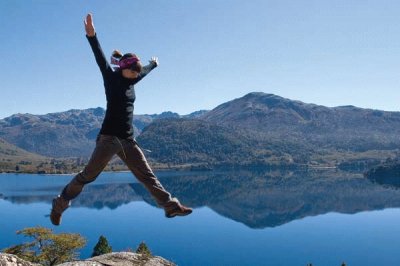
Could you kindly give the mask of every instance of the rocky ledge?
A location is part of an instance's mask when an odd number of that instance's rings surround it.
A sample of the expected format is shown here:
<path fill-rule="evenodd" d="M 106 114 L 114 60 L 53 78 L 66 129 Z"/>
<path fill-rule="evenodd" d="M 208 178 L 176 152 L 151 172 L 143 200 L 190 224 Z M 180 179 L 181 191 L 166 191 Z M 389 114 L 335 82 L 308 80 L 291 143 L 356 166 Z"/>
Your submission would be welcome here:
<path fill-rule="evenodd" d="M 149 257 L 145 255 L 129 252 L 118 252 L 116 253 L 111 253 L 91 258 L 86 260 L 69 262 L 58 265 L 62 266 L 140 266 L 175 266 L 175 264 L 157 256 Z M 0 253 L 0 266 L 39 266 L 39 264 L 30 263 L 19 258 L 17 256 L 3 253 Z"/>
<path fill-rule="evenodd" d="M 0 253 L 0 266 L 40 266 L 39 264 L 35 264 L 30 262 L 24 261 L 26 260 L 21 259 L 14 255 L 2 253 Z"/>

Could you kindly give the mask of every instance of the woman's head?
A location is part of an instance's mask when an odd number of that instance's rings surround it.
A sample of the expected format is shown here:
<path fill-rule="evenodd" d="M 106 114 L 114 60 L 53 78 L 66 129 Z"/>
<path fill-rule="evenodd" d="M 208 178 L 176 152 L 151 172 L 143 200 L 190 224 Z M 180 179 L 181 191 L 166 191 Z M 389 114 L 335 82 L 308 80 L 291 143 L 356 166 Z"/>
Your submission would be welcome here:
<path fill-rule="evenodd" d="M 127 53 L 123 55 L 119 52 L 120 51 L 115 50 L 112 55 L 111 62 L 116 65 L 118 65 L 121 70 L 124 77 L 133 79 L 137 77 L 141 71 L 142 70 L 142 66 L 140 60 L 135 54 L 131 53 Z"/>

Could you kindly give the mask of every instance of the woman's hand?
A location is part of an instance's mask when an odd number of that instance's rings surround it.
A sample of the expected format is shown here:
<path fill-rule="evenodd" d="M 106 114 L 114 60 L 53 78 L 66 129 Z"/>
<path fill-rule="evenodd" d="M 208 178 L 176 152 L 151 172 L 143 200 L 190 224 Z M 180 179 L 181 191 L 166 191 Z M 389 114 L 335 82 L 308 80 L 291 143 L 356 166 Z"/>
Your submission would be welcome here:
<path fill-rule="evenodd" d="M 89 13 L 86 17 L 85 21 L 84 19 L 85 30 L 88 37 L 92 37 L 95 36 L 95 30 L 92 18 L 92 14 Z"/>
<path fill-rule="evenodd" d="M 154 63 L 157 67 L 159 65 L 158 58 L 159 57 L 151 57 L 151 60 L 149 60 L 150 63 Z"/>

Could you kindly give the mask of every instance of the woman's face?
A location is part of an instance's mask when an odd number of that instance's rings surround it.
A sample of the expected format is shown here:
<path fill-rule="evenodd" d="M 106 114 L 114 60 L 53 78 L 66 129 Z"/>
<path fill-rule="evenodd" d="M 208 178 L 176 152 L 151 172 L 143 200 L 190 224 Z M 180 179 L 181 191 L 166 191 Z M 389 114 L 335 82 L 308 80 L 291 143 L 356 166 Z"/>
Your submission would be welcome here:
<path fill-rule="evenodd" d="M 136 71 L 129 69 L 123 69 L 122 72 L 122 76 L 128 79 L 136 79 L 139 75 L 140 74 Z"/>

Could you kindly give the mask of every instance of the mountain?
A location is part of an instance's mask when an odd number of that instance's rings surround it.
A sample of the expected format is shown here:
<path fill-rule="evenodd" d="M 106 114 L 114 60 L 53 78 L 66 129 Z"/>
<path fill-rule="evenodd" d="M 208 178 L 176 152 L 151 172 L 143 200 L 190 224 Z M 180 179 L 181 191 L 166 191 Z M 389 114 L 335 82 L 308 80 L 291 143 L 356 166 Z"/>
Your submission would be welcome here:
<path fill-rule="evenodd" d="M 249 93 L 243 97 L 224 103 L 194 119 L 163 120 L 149 125 L 138 138 L 139 142 L 145 147 L 156 152 L 148 154 L 153 160 L 171 164 L 180 163 L 187 163 L 221 165 L 250 165 L 277 165 L 310 165 L 339 166 L 345 168 L 355 167 L 362 169 L 377 164 L 383 159 L 394 156 L 397 152 L 400 144 L 400 112 L 390 112 L 346 106 L 333 108 L 286 99 L 272 94 L 258 93 Z"/>
<path fill-rule="evenodd" d="M 105 113 L 103 108 L 98 107 L 84 110 L 70 110 L 65 112 L 51 113 L 44 115 L 20 114 L 16 114 L 1 120 L 0 121 L 0 137 L 13 144 L 28 151 L 46 156 L 57 157 L 88 157 L 93 150 L 96 137 L 100 129 Z M 165 112 L 158 115 L 136 115 L 134 118 L 134 132 L 139 135 L 143 128 L 150 124 L 153 120 L 172 117 L 180 117 L 177 113 Z"/>
<path fill-rule="evenodd" d="M 54 113 L 43 115 L 21 114 L 16 114 L 1 120 L 0 121 L 0 137 L 17 146 L 29 151 L 43 155 L 55 157 L 72 156 L 89 156 L 88 150 L 93 148 L 94 141 L 101 124 L 105 111 L 101 108 L 85 110 L 70 110 L 66 112 Z"/>
<path fill-rule="evenodd" d="M 5 141 L 4 139 L 0 138 L 0 152 L 1 160 L 2 162 L 19 160 L 23 160 L 28 158 L 33 160 L 37 160 L 37 161 L 45 159 L 45 157 L 37 154 L 31 153 Z"/>
<path fill-rule="evenodd" d="M 400 112 L 388 112 L 377 110 L 359 108 L 352 106 L 328 107 L 291 100 L 271 94 L 256 92 L 220 105 L 201 117 L 205 120 L 226 127 L 240 128 L 255 132 L 265 138 L 284 138 L 289 141 L 305 141 L 321 147 L 349 150 L 358 152 L 376 149 L 396 149 L 400 143 L 398 137 L 400 133 Z"/>
<path fill-rule="evenodd" d="M 53 158 L 44 156 L 29 152 L 13 145 L 0 138 L 0 172 L 12 172 L 35 173 L 42 173 L 61 174 L 79 172 L 87 162 L 87 159 L 79 157 L 75 158 Z M 107 169 L 111 168 L 111 169 L 115 168 L 119 169 L 121 168 L 113 163 L 110 163 Z"/>
<path fill-rule="evenodd" d="M 229 130 L 223 127 L 197 119 L 165 119 L 155 121 L 146 128 L 138 138 L 139 144 L 147 150 L 151 150 L 150 158 L 154 158 L 157 162 L 175 165 L 180 165 L 189 163 L 193 165 L 204 165 L 209 166 L 216 165 L 225 166 L 234 164 L 249 165 L 259 162 L 263 162 L 266 157 L 272 156 L 273 152 L 267 149 L 255 152 L 253 148 L 258 144 L 251 139 L 245 137 L 238 132 Z"/>
<path fill-rule="evenodd" d="M 297 163 L 306 163 L 313 151 L 310 147 L 307 147 L 301 143 L 289 142 L 279 139 L 272 140 L 267 138 L 260 138 L 251 132 L 225 127 L 199 119 L 166 119 L 155 121 L 143 130 L 142 134 L 138 136 L 137 140 L 141 147 L 152 152 L 147 154 L 149 158 L 156 162 L 167 164 L 171 166 L 188 165 L 202 169 L 209 169 L 215 166 L 221 167 L 244 166 L 288 166 L 294 164 L 295 159 Z"/>
<path fill-rule="evenodd" d="M 183 115 L 182 118 L 199 118 L 203 116 L 210 111 L 206 110 L 199 110 L 201 111 L 196 111 L 191 113 L 187 115 Z"/>
<path fill-rule="evenodd" d="M 357 167 L 361 169 L 380 163 L 384 159 L 396 156 L 400 142 L 400 112 L 388 112 L 377 110 L 359 108 L 352 106 L 328 107 L 291 100 L 275 95 L 258 92 L 254 92 L 237 99 L 224 103 L 209 111 L 200 111 L 184 116 L 172 112 L 150 115 L 135 115 L 134 120 L 135 134 L 142 148 L 153 151 L 147 155 L 152 161 L 171 166 L 181 165 L 208 168 L 215 166 L 283 165 L 338 166 L 342 168 Z M 101 107 L 84 110 L 72 110 L 44 115 L 18 114 L 0 120 L 0 136 L 10 143 L 31 152 L 54 157 L 88 157 L 94 148 L 95 138 L 99 131 L 105 112 Z"/>
<path fill-rule="evenodd" d="M 40 163 L 49 159 L 46 157 L 31 153 L 19 148 L 12 144 L 11 144 L 0 138 L 0 172 L 12 169 L 15 170 L 15 169 L 28 170 L 29 168 L 36 167 Z"/>

